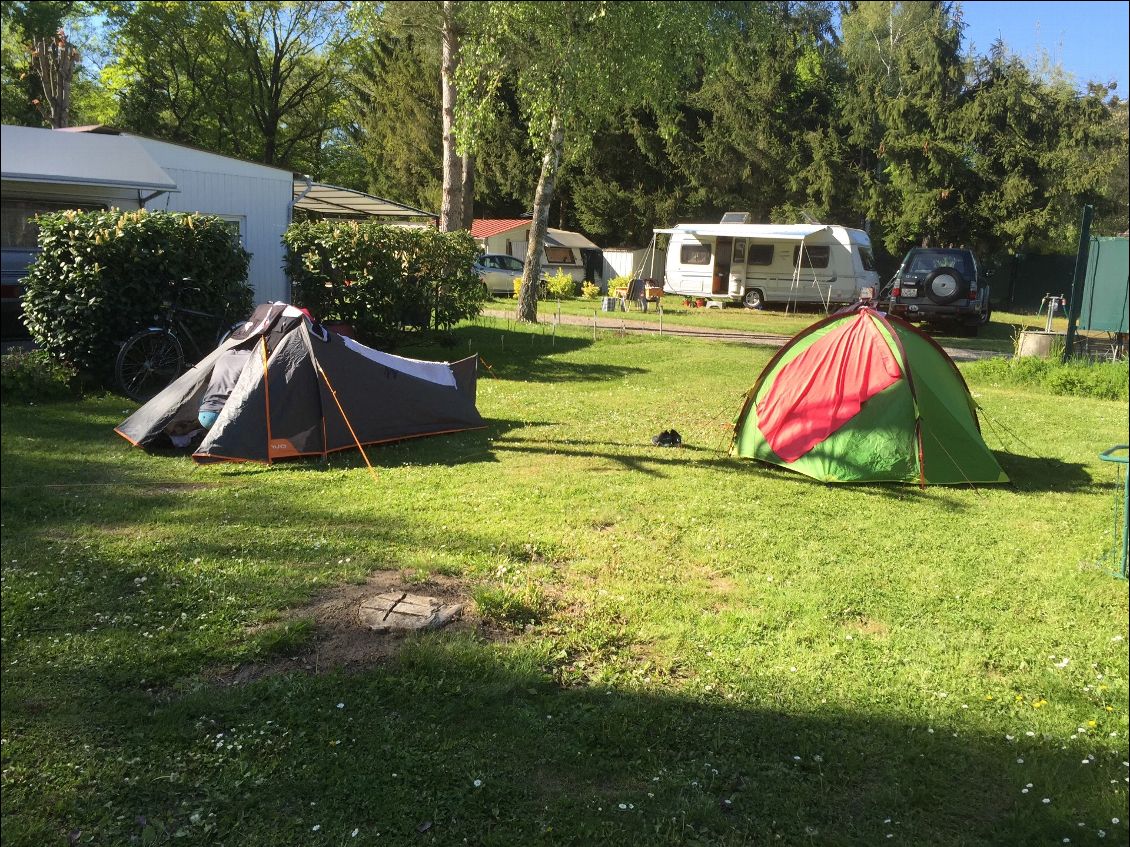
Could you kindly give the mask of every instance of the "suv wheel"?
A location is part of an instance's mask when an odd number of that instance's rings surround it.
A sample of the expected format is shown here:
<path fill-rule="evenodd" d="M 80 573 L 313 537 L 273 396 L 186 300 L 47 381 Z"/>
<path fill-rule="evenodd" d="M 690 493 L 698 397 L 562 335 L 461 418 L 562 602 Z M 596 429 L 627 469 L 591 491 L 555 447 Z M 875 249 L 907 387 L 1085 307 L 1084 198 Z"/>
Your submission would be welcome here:
<path fill-rule="evenodd" d="M 924 283 L 927 295 L 931 301 L 939 305 L 947 305 L 968 294 L 969 288 L 969 283 L 956 268 L 944 266 L 936 269 L 928 275 Z"/>

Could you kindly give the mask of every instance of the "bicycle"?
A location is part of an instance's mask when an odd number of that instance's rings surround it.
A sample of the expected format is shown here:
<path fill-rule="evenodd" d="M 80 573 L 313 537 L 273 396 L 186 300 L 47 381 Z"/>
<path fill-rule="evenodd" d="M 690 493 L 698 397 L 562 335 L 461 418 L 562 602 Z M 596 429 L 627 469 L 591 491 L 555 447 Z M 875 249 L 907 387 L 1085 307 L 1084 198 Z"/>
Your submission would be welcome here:
<path fill-rule="evenodd" d="M 122 344 L 115 361 L 115 377 L 117 385 L 124 395 L 138 402 L 146 402 L 175 380 L 185 370 L 185 352 L 181 337 L 189 344 L 194 355 L 192 365 L 204 358 L 210 350 L 202 349 L 184 318 L 204 319 L 214 322 L 217 327 L 215 343 L 218 347 L 242 321 L 225 329 L 223 316 L 181 306 L 179 302 L 183 285 L 172 284 L 173 298 L 165 306 L 159 325 L 147 327 L 137 332 Z M 197 290 L 187 286 L 192 278 L 183 278 L 184 290 Z"/>

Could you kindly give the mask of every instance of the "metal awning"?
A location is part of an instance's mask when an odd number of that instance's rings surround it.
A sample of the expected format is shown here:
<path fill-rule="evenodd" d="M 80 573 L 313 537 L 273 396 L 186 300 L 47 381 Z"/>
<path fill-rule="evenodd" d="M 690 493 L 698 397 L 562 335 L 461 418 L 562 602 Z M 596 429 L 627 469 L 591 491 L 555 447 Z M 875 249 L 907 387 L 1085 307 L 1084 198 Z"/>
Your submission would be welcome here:
<path fill-rule="evenodd" d="M 152 158 L 135 139 L 124 136 L 66 132 L 38 128 L 4 125 L 0 130 L 0 175 L 5 181 L 67 185 L 85 185 L 162 193 L 177 190 L 177 184 Z"/>
<path fill-rule="evenodd" d="M 734 237 L 786 241 L 801 241 L 815 234 L 829 229 L 828 225 L 811 225 L 807 224 L 789 225 L 737 224 L 681 224 L 671 228 L 653 230 L 658 234 L 672 234 L 680 232 L 698 236 L 730 236 Z"/>
<path fill-rule="evenodd" d="M 363 192 L 313 181 L 301 175 L 296 175 L 294 182 L 294 207 L 318 215 L 341 217 L 395 217 L 400 218 L 423 217 L 437 219 L 438 215 Z"/>
<path fill-rule="evenodd" d="M 597 245 L 579 233 L 551 228 L 548 227 L 545 238 L 545 244 L 548 246 L 559 246 L 573 248 L 600 249 Z"/>

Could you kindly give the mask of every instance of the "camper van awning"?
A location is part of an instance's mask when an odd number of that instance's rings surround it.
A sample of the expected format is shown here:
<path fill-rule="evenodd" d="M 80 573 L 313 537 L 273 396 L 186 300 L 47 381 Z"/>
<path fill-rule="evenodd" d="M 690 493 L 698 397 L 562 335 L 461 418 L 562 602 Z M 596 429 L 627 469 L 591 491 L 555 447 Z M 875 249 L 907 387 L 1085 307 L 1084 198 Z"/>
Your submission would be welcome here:
<path fill-rule="evenodd" d="M 546 245 L 567 247 L 571 248 L 600 249 L 597 245 L 579 233 L 550 228 L 546 232 L 545 241 Z"/>
<path fill-rule="evenodd" d="M 8 125 L 0 127 L 0 174 L 5 181 L 91 186 L 162 192 L 177 191 L 177 184 L 151 157 L 135 139 L 123 136 L 86 134 Z"/>
<path fill-rule="evenodd" d="M 680 232 L 704 236 L 726 236 L 784 241 L 790 240 L 801 241 L 815 234 L 829 229 L 828 225 L 810 225 L 806 224 L 792 225 L 724 224 L 681 224 L 671 228 L 653 230 L 658 234 L 672 234 Z"/>
<path fill-rule="evenodd" d="M 301 175 L 297 175 L 294 180 L 295 207 L 319 215 L 346 217 L 424 217 L 436 219 L 438 215 L 373 195 L 351 189 L 315 182 Z"/>

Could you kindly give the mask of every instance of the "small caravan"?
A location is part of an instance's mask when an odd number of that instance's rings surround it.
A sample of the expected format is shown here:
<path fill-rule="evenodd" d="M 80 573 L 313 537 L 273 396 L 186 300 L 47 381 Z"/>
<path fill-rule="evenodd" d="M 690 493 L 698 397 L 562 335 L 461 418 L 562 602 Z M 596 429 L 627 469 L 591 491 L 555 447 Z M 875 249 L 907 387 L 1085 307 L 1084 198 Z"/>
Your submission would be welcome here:
<path fill-rule="evenodd" d="M 746 223 L 747 213 L 727 213 L 720 224 L 680 224 L 668 229 L 655 229 L 657 235 L 668 235 L 664 290 L 680 295 L 742 303 L 749 308 L 761 308 L 764 303 L 817 303 L 826 306 L 856 302 L 863 288 L 879 289 L 880 279 L 876 271 L 869 236 L 860 230 L 825 224 L 775 225 Z"/>

